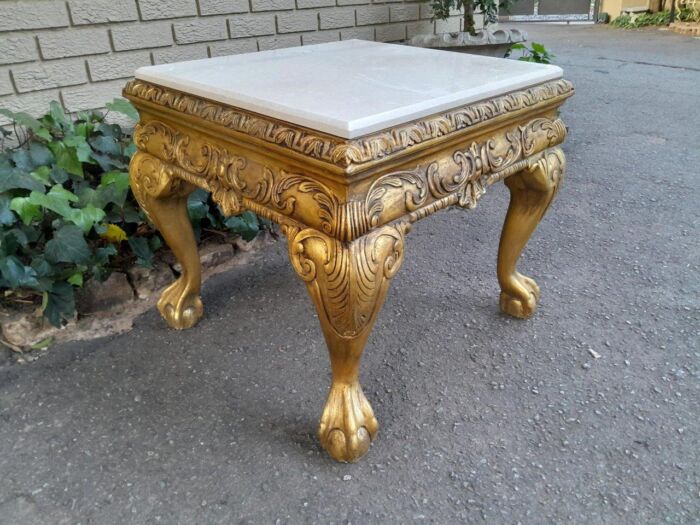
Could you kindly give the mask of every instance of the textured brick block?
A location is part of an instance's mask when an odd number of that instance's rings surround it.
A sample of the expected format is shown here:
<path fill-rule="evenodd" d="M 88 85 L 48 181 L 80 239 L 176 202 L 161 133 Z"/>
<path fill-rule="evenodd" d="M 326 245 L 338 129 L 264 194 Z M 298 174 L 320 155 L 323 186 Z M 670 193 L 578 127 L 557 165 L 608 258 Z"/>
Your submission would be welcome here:
<path fill-rule="evenodd" d="M 252 14 L 250 15 L 243 15 L 229 18 L 229 28 L 231 38 L 238 38 L 256 36 L 271 35 L 275 33 L 275 17 L 271 14 Z"/>
<path fill-rule="evenodd" d="M 173 40 L 171 23 L 167 22 L 155 22 L 153 23 L 125 24 L 116 26 L 111 29 L 112 43 L 117 51 L 169 46 L 173 44 Z"/>
<path fill-rule="evenodd" d="M 320 29 L 329 29 L 336 28 L 351 27 L 355 25 L 355 9 L 351 7 L 344 8 L 339 8 L 323 10 L 320 13 Z"/>
<path fill-rule="evenodd" d="M 197 14 L 195 0 L 139 0 L 139 6 L 142 20 L 149 20 L 173 18 L 189 16 L 193 16 Z"/>
<path fill-rule="evenodd" d="M 122 97 L 121 92 L 124 86 L 124 80 L 117 80 L 113 81 L 93 83 L 78 87 L 66 88 L 62 90 L 62 96 L 64 103 L 66 109 L 71 112 L 104 108 L 106 103 L 117 97 Z"/>
<path fill-rule="evenodd" d="M 353 27 L 355 28 L 341 29 L 341 40 L 349 40 L 354 39 L 374 41 L 374 27 Z"/>
<path fill-rule="evenodd" d="M 14 93 L 14 90 L 11 79 L 10 80 L 9 68 L 0 68 L 0 96 L 12 94 Z"/>
<path fill-rule="evenodd" d="M 390 42 L 404 40 L 406 37 L 406 25 L 402 23 L 400 24 L 394 24 L 378 26 L 375 28 L 376 40 L 382 42 Z"/>
<path fill-rule="evenodd" d="M 390 21 L 389 10 L 388 6 L 362 6 L 356 8 L 357 25 L 369 25 L 385 23 Z"/>
<path fill-rule="evenodd" d="M 173 23 L 176 43 L 183 44 L 219 40 L 224 40 L 228 38 L 228 33 L 226 23 L 226 19 L 222 18 L 212 19 L 214 18 L 200 18 L 200 19 L 177 22 Z"/>
<path fill-rule="evenodd" d="M 258 46 L 260 51 L 272 49 L 277 49 L 297 46 L 301 45 L 300 35 L 289 34 L 291 35 L 279 35 L 272 37 L 266 37 L 258 39 Z"/>
<path fill-rule="evenodd" d="M 69 59 L 57 61 L 31 63 L 12 67 L 12 72 L 18 92 L 23 93 L 27 92 L 86 83 L 88 80 L 84 59 Z"/>
<path fill-rule="evenodd" d="M 114 22 L 131 21 L 139 19 L 135 0 L 70 0 L 68 4 L 73 25 Z"/>
<path fill-rule="evenodd" d="M 419 16 L 420 6 L 417 4 L 406 4 L 402 5 L 396 5 L 390 6 L 390 18 L 392 22 L 409 21 L 418 20 Z"/>
<path fill-rule="evenodd" d="M 39 34 L 38 39 L 41 52 L 44 59 L 51 59 L 93 54 L 105 53 L 110 51 L 110 47 L 108 35 L 106 28 L 99 27 L 95 28 L 69 29 L 54 31 Z"/>
<path fill-rule="evenodd" d="M 318 30 L 318 14 L 314 11 L 295 11 L 293 12 L 277 14 L 277 29 L 279 33 L 285 33 L 307 31 Z"/>
<path fill-rule="evenodd" d="M 69 21 L 68 12 L 65 3 L 52 0 L 33 0 L 11 1 L 4 0 L 0 2 L 0 31 L 14 31 L 26 29 L 32 29 L 62 27 L 69 26 Z"/>
<path fill-rule="evenodd" d="M 14 112 L 18 112 L 22 111 L 36 117 L 40 116 L 48 112 L 50 101 L 59 101 L 59 92 L 55 90 L 43 91 L 18 95 L 13 95 L 0 97 L 0 108 L 4 108 Z M 11 121 L 4 116 L 0 116 L 0 125 L 8 124 Z"/>
<path fill-rule="evenodd" d="M 337 0 L 337 6 L 356 5 L 369 4 L 371 0 Z"/>
<path fill-rule="evenodd" d="M 241 39 L 231 40 L 224 42 L 219 42 L 209 45 L 209 52 L 212 57 L 232 55 L 244 53 L 254 52 L 258 51 L 257 40 L 253 38 L 249 39 Z"/>
<path fill-rule="evenodd" d="M 295 0 L 251 0 L 252 11 L 272 11 L 294 9 L 295 5 Z"/>
<path fill-rule="evenodd" d="M 435 23 L 436 28 L 435 29 L 436 33 L 457 32 L 461 31 L 461 17 L 452 17 L 447 20 L 436 20 Z"/>
<path fill-rule="evenodd" d="M 325 7 L 335 6 L 335 0 L 297 0 L 296 5 L 298 9 L 316 8 Z"/>
<path fill-rule="evenodd" d="M 428 4 L 424 4 L 426 3 L 420 5 L 420 18 L 425 19 L 432 19 L 434 15 L 434 13 L 432 7 Z"/>
<path fill-rule="evenodd" d="M 249 8 L 248 0 L 198 0 L 200 14 L 204 16 L 222 14 L 243 13 L 248 12 Z"/>
<path fill-rule="evenodd" d="M 92 82 L 132 77 L 135 70 L 139 67 L 147 65 L 151 65 L 151 54 L 147 51 L 134 51 L 136 52 L 114 53 L 97 57 L 91 57 L 87 61 L 90 79 Z"/>
<path fill-rule="evenodd" d="M 411 38 L 414 36 L 422 34 L 434 34 L 434 22 L 429 20 L 421 20 L 421 21 L 409 23 L 406 26 L 407 34 L 407 38 Z"/>
<path fill-rule="evenodd" d="M 34 60 L 38 58 L 38 52 L 36 43 L 33 34 L 25 33 L 0 34 L 0 64 L 11 64 Z"/>
<path fill-rule="evenodd" d="M 192 44 L 190 45 L 182 45 L 158 49 L 152 52 L 154 64 L 171 63 L 208 58 L 208 48 L 206 44 Z"/>
<path fill-rule="evenodd" d="M 337 41 L 340 39 L 340 32 L 337 30 L 331 30 L 329 31 L 321 31 L 310 33 L 306 33 L 302 35 L 302 45 L 311 45 L 330 42 Z"/>

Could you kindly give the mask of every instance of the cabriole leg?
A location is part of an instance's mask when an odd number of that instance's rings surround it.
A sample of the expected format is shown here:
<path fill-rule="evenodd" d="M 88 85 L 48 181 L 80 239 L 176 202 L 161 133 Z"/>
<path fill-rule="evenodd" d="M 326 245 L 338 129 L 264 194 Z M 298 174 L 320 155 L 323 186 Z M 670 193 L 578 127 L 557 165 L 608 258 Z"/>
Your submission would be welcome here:
<path fill-rule="evenodd" d="M 299 230 L 287 228 L 290 258 L 294 268 L 304 281 L 317 310 L 330 355 L 332 378 L 331 389 L 323 411 L 318 432 L 321 444 L 335 460 L 352 463 L 366 454 L 378 428 L 378 423 L 359 383 L 359 366 L 364 347 L 383 303 L 390 281 L 400 267 L 404 252 L 404 236 L 410 226 L 406 223 L 385 226 L 349 243 L 339 241 L 312 229 Z"/>
<path fill-rule="evenodd" d="M 499 247 L 497 269 L 498 278 L 501 288 L 500 307 L 503 312 L 518 318 L 528 318 L 534 313 L 540 294 L 538 286 L 534 280 L 519 273 L 516 268 L 517 262 L 531 235 L 546 212 L 556 193 L 564 174 L 565 160 L 562 150 L 557 147 L 546 151 L 542 158 L 534 165 L 506 179 L 505 183 L 511 194 L 510 202 L 502 232 Z"/>
<path fill-rule="evenodd" d="M 157 305 L 158 309 L 170 327 L 184 329 L 192 327 L 202 317 L 203 309 L 200 297 L 201 281 L 201 267 L 195 238 L 187 210 L 187 197 L 196 188 L 189 183 L 174 176 L 160 160 L 144 152 L 137 152 L 132 159 L 129 170 L 132 190 L 137 200 L 148 216 L 160 232 L 182 267 L 182 275 L 162 293 Z"/>

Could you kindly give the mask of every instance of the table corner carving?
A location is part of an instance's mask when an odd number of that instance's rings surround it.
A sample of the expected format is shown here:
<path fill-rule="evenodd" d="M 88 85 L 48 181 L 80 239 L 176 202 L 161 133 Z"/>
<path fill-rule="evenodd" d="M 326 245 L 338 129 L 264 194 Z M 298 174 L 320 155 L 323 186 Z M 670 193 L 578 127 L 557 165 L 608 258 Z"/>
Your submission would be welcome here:
<path fill-rule="evenodd" d="M 306 286 L 317 310 L 331 360 L 332 382 L 319 427 L 320 444 L 338 461 L 354 461 L 366 454 L 379 425 L 359 383 L 360 358 L 390 284 L 404 259 L 405 239 L 412 223 L 448 206 L 475 207 L 490 185 L 504 180 L 511 194 L 498 252 L 497 275 L 501 288 L 500 307 L 503 312 L 522 319 L 534 313 L 540 292 L 536 282 L 517 271 L 516 264 L 524 247 L 550 205 L 565 171 L 564 152 L 558 146 L 568 133 L 556 110 L 574 90 L 568 81 L 558 80 L 353 140 L 333 137 L 138 80 L 127 85 L 124 93 L 141 110 L 141 121 L 133 134 L 138 151 L 131 161 L 130 174 L 134 195 L 163 236 L 183 268 L 182 274 L 161 296 L 157 308 L 170 326 L 181 329 L 193 326 L 202 315 L 200 262 L 186 207 L 188 194 L 197 187 L 210 191 L 225 213 L 233 216 L 246 208 L 280 224 L 287 238 L 290 262 Z"/>

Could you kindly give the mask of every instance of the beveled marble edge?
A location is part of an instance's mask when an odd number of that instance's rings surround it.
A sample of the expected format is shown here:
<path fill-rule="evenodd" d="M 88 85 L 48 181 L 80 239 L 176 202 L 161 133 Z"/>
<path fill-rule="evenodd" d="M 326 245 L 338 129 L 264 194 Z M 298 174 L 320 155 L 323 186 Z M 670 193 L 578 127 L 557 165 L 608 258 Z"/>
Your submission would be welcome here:
<path fill-rule="evenodd" d="M 573 84 L 565 79 L 554 80 L 478 102 L 465 105 L 387 129 L 350 139 L 346 139 L 265 116 L 145 81 L 137 79 L 128 82 L 122 93 L 138 106 L 139 102 L 150 103 L 205 120 L 217 125 L 334 165 L 344 169 L 392 156 L 412 146 L 452 134 L 510 113 L 546 105 L 555 99 L 564 99 L 574 94 Z"/>

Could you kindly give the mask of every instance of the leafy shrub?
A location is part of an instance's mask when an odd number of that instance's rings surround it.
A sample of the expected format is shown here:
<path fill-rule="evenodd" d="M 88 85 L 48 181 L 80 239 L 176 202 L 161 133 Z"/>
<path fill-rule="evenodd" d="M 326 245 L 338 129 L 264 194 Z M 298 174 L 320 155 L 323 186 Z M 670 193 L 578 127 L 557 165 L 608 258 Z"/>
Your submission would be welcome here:
<path fill-rule="evenodd" d="M 669 11 L 661 11 L 656 13 L 643 13 L 639 15 L 621 15 L 613 20 L 610 25 L 621 28 L 630 29 L 651 26 L 669 25 L 671 16 Z"/>
<path fill-rule="evenodd" d="M 72 117 L 65 114 L 58 102 L 52 102 L 48 113 L 39 119 L 1 109 L 0 114 L 12 119 L 11 130 L 0 126 L 0 263 L 0 290 L 5 303 L 36 304 L 51 324 L 61 326 L 75 315 L 75 290 L 88 279 L 105 280 L 113 270 L 123 270 L 133 264 L 152 266 L 155 253 L 163 244 L 162 238 L 147 222 L 129 188 L 128 163 L 135 150 L 130 130 L 107 122 L 102 112 L 81 112 Z M 212 231 L 237 233 L 247 240 L 254 238 L 261 228 L 271 226 L 251 212 L 245 212 L 241 216 L 226 218 L 205 191 L 197 190 L 189 197 L 188 208 L 198 240 Z M 126 100 L 116 99 L 107 105 L 108 110 L 121 113 L 133 120 L 139 118 L 135 108 Z"/>
<path fill-rule="evenodd" d="M 513 51 L 521 51 L 521 55 L 517 60 L 546 64 L 550 64 L 555 57 L 545 46 L 534 41 L 529 48 L 524 44 L 520 43 L 513 44 L 509 49 L 505 56 L 509 57 Z"/>

